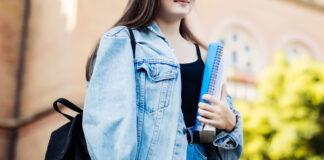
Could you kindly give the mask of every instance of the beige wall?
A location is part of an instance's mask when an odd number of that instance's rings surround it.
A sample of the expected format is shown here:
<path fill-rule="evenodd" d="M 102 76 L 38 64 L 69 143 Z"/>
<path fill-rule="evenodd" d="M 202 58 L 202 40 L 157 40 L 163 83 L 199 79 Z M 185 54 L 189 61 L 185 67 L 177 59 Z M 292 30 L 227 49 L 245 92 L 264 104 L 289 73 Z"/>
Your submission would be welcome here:
<path fill-rule="evenodd" d="M 17 73 L 18 64 L 19 48 L 21 33 L 22 18 L 23 12 L 23 4 L 18 0 L 12 0 L 8 1 L 4 0 L 0 0 L 0 122 L 2 125 L 4 121 L 13 117 L 13 110 L 15 102 L 16 79 Z M 0 159 L 5 159 L 8 157 L 9 149 L 9 136 L 11 132 L 6 128 L 0 128 Z"/>
<path fill-rule="evenodd" d="M 41 112 L 50 109 L 53 101 L 60 97 L 66 97 L 80 106 L 82 106 L 86 91 L 85 70 L 86 60 L 96 41 L 120 16 L 127 1 L 101 0 L 90 3 L 88 0 L 31 0 L 31 8 L 27 44 L 27 49 L 25 53 L 25 64 L 24 68 L 20 118 L 32 117 Z M 305 40 L 313 52 L 315 58 L 323 61 L 324 41 L 324 12 L 281 1 L 261 0 L 251 0 L 239 1 L 229 0 L 225 1 L 217 0 L 200 0 L 191 15 L 190 25 L 195 32 L 205 43 L 215 40 L 226 27 L 236 26 L 241 27 L 252 34 L 262 51 L 258 56 L 262 67 L 270 62 L 274 51 L 278 50 L 282 44 L 296 37 Z M 1 109 L 0 118 L 11 118 L 15 92 L 16 75 L 23 6 L 22 1 L 12 0 L 6 2 L 0 1 L 0 103 Z M 52 112 L 38 119 L 19 128 L 16 152 L 17 159 L 30 160 L 44 159 L 46 149 L 50 134 L 55 129 L 67 121 L 64 117 Z M 5 159 L 7 146 L 2 144 L 8 143 L 7 130 L 0 128 L 0 159 Z"/>
<path fill-rule="evenodd" d="M 30 35 L 28 38 L 28 49 L 26 53 L 26 62 L 24 84 L 22 102 L 24 105 L 22 109 L 22 116 L 29 116 L 35 113 L 50 107 L 49 103 L 55 100 L 58 96 L 73 97 L 79 101 L 84 98 L 85 86 L 85 63 L 88 56 L 96 41 L 102 33 L 106 31 L 110 26 L 122 12 L 123 4 L 121 1 L 110 1 L 102 0 L 92 4 L 84 0 L 75 1 L 75 17 L 65 14 L 62 8 L 64 0 L 33 0 L 32 5 L 30 23 Z M 70 25 L 71 23 L 76 25 Z"/>
<path fill-rule="evenodd" d="M 22 20 L 23 10 L 23 6 L 20 1 L 16 0 L 8 1 L 0 0 L 0 82 L 1 80 L 0 87 L 0 118 L 7 118 L 12 117 L 13 113 L 12 110 L 14 103 L 15 92 L 16 82 L 16 77 L 18 64 L 19 48 L 20 41 Z"/>

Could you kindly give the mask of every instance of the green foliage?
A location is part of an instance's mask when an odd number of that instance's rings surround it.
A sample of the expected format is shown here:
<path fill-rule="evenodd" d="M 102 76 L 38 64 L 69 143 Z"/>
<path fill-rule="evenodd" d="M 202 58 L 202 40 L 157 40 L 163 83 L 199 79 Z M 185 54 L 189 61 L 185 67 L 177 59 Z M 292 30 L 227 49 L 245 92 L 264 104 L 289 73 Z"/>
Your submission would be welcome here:
<path fill-rule="evenodd" d="M 244 134 L 244 151 L 242 159 L 251 160 L 276 159 L 274 160 L 287 159 L 308 159 L 315 160 L 324 159 L 324 64 L 308 59 L 291 61 L 288 63 L 283 53 L 276 53 L 273 64 L 269 65 L 267 69 L 264 70 L 259 79 L 259 83 L 257 86 L 258 96 L 254 102 L 236 101 L 235 105 L 242 114 L 243 118 Z"/>

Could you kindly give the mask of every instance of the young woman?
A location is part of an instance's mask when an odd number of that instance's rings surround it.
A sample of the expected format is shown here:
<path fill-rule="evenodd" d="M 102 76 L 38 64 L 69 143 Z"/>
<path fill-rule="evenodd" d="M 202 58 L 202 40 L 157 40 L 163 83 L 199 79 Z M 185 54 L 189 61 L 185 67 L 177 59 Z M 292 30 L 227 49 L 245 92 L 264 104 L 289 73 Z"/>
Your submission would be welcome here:
<path fill-rule="evenodd" d="M 242 120 L 240 113 L 233 108 L 230 97 L 225 95 L 227 90 L 223 89 L 222 100 L 218 101 L 212 95 L 204 95 L 204 99 L 212 104 L 199 103 L 200 120 L 222 130 L 213 137 L 209 144 L 198 141 L 193 131 L 201 84 L 206 54 L 206 49 L 200 50 L 201 43 L 190 31 L 185 22 L 185 18 L 194 5 L 195 0 L 129 0 L 127 10 L 111 30 L 102 35 L 97 48 L 89 59 L 87 66 L 87 84 L 88 88 L 84 105 L 83 120 L 83 128 L 89 153 L 92 159 L 100 160 L 107 159 L 117 160 L 126 159 L 179 160 L 192 159 L 238 159 L 241 155 L 243 147 Z M 131 33 L 136 37 L 135 59 L 132 54 Z M 131 27 L 131 32 L 127 29 Z"/>

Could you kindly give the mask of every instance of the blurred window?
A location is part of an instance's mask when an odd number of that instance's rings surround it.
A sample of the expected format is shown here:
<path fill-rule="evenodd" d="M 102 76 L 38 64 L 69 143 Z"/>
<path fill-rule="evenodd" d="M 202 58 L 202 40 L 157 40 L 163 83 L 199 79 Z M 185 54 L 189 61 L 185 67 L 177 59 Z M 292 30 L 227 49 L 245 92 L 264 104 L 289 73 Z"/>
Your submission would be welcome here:
<path fill-rule="evenodd" d="M 302 59 L 308 57 L 310 57 L 310 51 L 306 45 L 301 42 L 291 42 L 293 43 L 289 43 L 282 48 L 282 49 L 286 54 L 288 62 L 294 59 Z"/>
<path fill-rule="evenodd" d="M 235 75 L 236 74 L 247 74 L 251 75 L 255 74 L 255 70 L 256 70 L 255 66 L 256 60 L 255 55 L 259 53 L 258 46 L 257 46 L 255 38 L 251 36 L 251 34 L 239 27 L 230 27 L 221 32 L 222 34 L 220 35 L 219 40 L 224 42 L 224 55 L 227 67 L 228 75 L 230 77 Z"/>

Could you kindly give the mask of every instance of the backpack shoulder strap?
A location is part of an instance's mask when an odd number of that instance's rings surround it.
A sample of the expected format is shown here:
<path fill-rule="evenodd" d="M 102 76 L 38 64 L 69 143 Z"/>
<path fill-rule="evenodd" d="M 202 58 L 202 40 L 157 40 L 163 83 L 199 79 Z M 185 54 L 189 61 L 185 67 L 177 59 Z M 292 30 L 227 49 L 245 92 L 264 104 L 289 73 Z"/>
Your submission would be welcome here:
<path fill-rule="evenodd" d="M 128 28 L 130 34 L 131 44 L 133 52 L 133 57 L 135 60 L 135 54 L 136 46 L 136 42 L 134 34 L 131 28 Z"/>
<path fill-rule="evenodd" d="M 58 104 L 59 103 L 63 104 L 65 107 L 69 108 L 74 111 L 80 113 L 81 113 L 84 111 L 77 106 L 68 100 L 64 98 L 60 98 L 56 100 L 53 104 L 53 108 L 58 112 L 70 120 L 71 120 L 75 119 L 71 116 L 64 113 L 59 109 Z"/>

